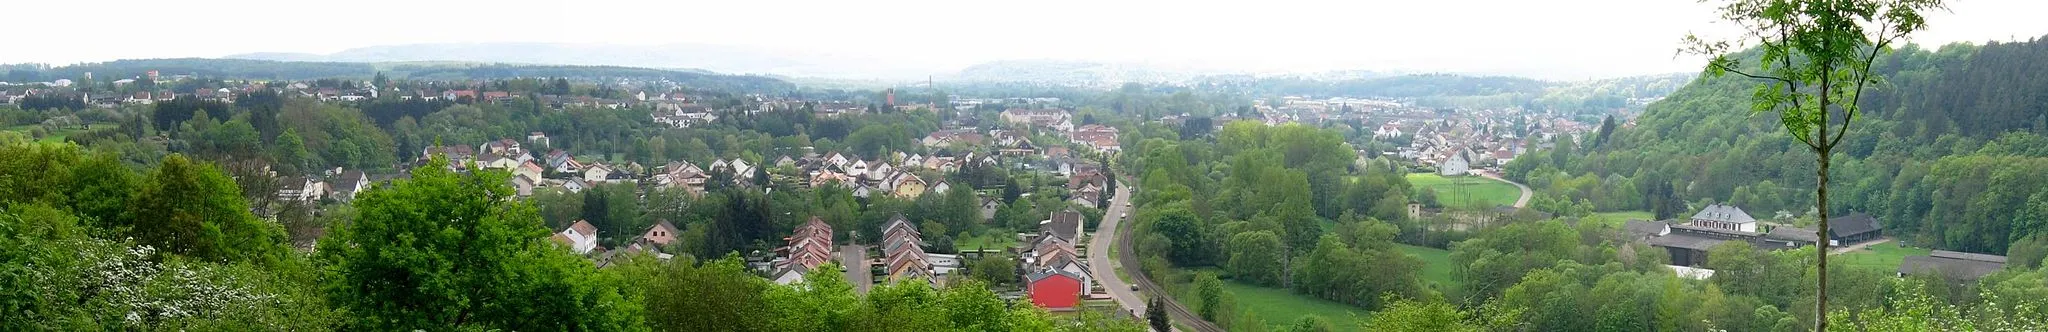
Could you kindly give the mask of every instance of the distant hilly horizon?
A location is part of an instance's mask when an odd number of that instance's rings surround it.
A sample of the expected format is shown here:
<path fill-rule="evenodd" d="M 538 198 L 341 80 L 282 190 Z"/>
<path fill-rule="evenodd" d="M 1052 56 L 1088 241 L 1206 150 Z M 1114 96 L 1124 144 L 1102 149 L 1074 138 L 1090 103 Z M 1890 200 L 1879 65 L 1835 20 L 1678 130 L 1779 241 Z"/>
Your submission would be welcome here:
<path fill-rule="evenodd" d="M 1183 82 L 1209 76 L 1272 75 L 1267 73 L 1133 63 L 1051 59 L 1017 59 L 989 61 L 959 68 L 849 55 L 791 51 L 742 46 L 699 44 L 638 45 L 506 42 L 502 43 L 435 43 L 373 46 L 348 49 L 329 54 L 262 52 L 227 55 L 221 58 L 277 61 L 378 63 L 383 62 L 428 62 L 437 61 L 551 65 L 616 66 L 817 79 L 910 82 L 928 80 L 952 81 L 1070 83 L 1089 85 L 1129 82 Z M 1339 70 L 1311 73 L 1290 73 L 1286 75 L 1320 79 L 1353 79 L 1422 73 L 1415 72 L 1371 70 Z M 1469 76 L 1529 76 L 1495 73 L 1451 73 Z"/>
<path fill-rule="evenodd" d="M 745 47 L 696 44 L 672 44 L 649 46 L 598 44 L 540 43 L 436 43 L 374 46 L 349 49 L 329 54 L 263 52 L 228 55 L 222 58 L 285 61 L 354 62 L 398 62 L 443 61 L 557 65 L 616 66 L 686 70 L 701 70 L 722 73 L 806 77 L 826 77 L 839 78 L 870 77 L 923 78 L 925 73 L 911 74 L 917 69 L 889 65 L 871 60 L 825 54 L 805 54 Z"/>

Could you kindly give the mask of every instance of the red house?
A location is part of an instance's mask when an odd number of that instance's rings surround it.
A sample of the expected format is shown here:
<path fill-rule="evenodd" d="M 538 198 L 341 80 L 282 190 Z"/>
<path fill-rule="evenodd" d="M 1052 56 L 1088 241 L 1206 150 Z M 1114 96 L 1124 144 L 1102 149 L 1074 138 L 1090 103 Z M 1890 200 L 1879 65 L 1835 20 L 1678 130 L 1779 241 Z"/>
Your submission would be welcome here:
<path fill-rule="evenodd" d="M 1027 275 L 1027 290 L 1034 305 L 1053 311 L 1071 310 L 1077 306 L 1082 293 L 1082 284 L 1081 279 L 1064 271 L 1056 270 L 1048 270 Z"/>

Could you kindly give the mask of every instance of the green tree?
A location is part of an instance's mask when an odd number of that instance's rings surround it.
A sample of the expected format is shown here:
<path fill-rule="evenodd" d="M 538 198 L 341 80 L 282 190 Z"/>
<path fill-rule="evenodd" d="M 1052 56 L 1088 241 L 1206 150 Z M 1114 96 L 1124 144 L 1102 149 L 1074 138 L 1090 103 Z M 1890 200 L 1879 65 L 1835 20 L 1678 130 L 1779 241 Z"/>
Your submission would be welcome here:
<path fill-rule="evenodd" d="M 1165 308 L 1165 303 L 1162 297 L 1154 296 L 1148 304 L 1145 316 L 1149 325 L 1153 331 L 1169 331 L 1173 328 Z"/>
<path fill-rule="evenodd" d="M 1305 315 L 1298 319 L 1285 330 L 1291 332 L 1331 332 L 1337 330 L 1333 324 L 1323 317 L 1315 315 Z"/>
<path fill-rule="evenodd" d="M 988 255 L 976 261 L 969 271 L 972 278 L 991 285 L 1002 285 L 1017 282 L 1017 274 L 1015 260 L 1010 257 L 999 255 Z"/>
<path fill-rule="evenodd" d="M 1464 316 L 1455 306 L 1445 302 L 1436 301 L 1400 300 L 1394 301 L 1384 309 L 1374 313 L 1362 328 L 1371 331 L 1406 332 L 1478 332 L 1479 328 L 1463 322 Z"/>
<path fill-rule="evenodd" d="M 295 174 L 320 168 L 313 164 L 315 156 L 307 150 L 304 140 L 292 129 L 287 128 L 276 138 L 276 147 L 273 151 L 275 164 L 279 166 L 281 173 L 286 174 Z"/>
<path fill-rule="evenodd" d="M 1817 162 L 1815 204 L 1818 208 L 1820 221 L 1817 233 L 1822 239 L 1828 238 L 1830 159 L 1857 118 L 1865 86 L 1881 79 L 1870 70 L 1877 56 L 1926 26 L 1920 11 L 1942 9 L 1942 0 L 1725 0 L 1719 9 L 1721 18 L 1735 23 L 1747 30 L 1741 39 L 1710 42 L 1695 35 L 1688 35 L 1686 52 L 1712 56 L 1706 73 L 1717 76 L 1730 73 L 1762 81 L 1756 88 L 1751 113 L 1776 113 L 1787 132 L 1816 155 Z M 1828 321 L 1827 241 L 1821 241 L 1815 254 L 1818 273 L 1815 301 L 1815 331 L 1827 331 Z M 1755 58 L 1758 66 L 1745 66 L 1733 50 L 1754 45 L 1762 53 Z"/>
<path fill-rule="evenodd" d="M 642 255 L 629 257 L 627 263 L 620 265 L 621 273 L 628 285 L 627 289 L 640 292 L 637 297 L 645 306 L 649 328 L 665 331 L 770 331 L 774 320 L 769 300 L 764 298 L 773 284 L 755 275 L 737 255 L 730 255 L 721 259 L 697 263 L 685 256 L 665 261 Z"/>
<path fill-rule="evenodd" d="M 353 319 L 346 323 L 352 328 L 375 330 L 448 329 L 562 330 L 643 330 L 641 309 L 609 277 L 594 270 L 591 264 L 549 241 L 536 210 L 530 205 L 513 202 L 504 172 L 477 171 L 461 175 L 447 169 L 447 160 L 437 157 L 415 170 L 411 179 L 363 193 L 355 200 L 356 218 L 326 236 L 319 244 L 320 259 L 327 265 L 326 290 L 332 302 L 348 310 Z"/>
<path fill-rule="evenodd" d="M 1284 248 L 1279 237 L 1271 232 L 1261 231 L 1242 232 L 1232 236 L 1227 246 L 1231 253 L 1225 268 L 1231 272 L 1235 279 L 1254 284 L 1268 286 L 1281 286 L 1285 265 Z"/>
<path fill-rule="evenodd" d="M 1229 295 L 1224 290 L 1222 281 L 1213 274 L 1204 272 L 1196 274 L 1195 283 L 1199 315 L 1204 319 L 1213 322 L 1217 322 L 1230 317 L 1233 308 L 1225 307 L 1224 298 Z"/>
<path fill-rule="evenodd" d="M 166 252 L 212 261 L 277 263 L 286 255 L 284 231 L 275 224 L 262 221 L 252 215 L 237 186 L 226 174 L 209 164 L 193 161 L 174 153 L 152 172 L 127 213 L 134 218 L 132 233 L 141 243 L 158 247 Z"/>

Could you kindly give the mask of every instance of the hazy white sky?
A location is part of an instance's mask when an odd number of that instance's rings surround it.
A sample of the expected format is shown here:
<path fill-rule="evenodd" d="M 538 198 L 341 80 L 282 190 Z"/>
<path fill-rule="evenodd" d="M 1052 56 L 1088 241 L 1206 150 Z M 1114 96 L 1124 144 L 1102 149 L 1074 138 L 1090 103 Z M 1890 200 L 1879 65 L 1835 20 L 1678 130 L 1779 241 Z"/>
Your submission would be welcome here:
<path fill-rule="evenodd" d="M 331 1 L 217 0 L 158 1 L 30 0 L 1 4 L 12 27 L 0 52 L 0 63 L 41 62 L 60 64 L 128 58 L 211 57 L 250 52 L 328 53 L 362 46 L 451 42 L 558 42 L 628 44 L 697 43 L 735 45 L 880 58 L 952 68 L 1004 59 L 1061 59 L 1149 63 L 1159 65 L 1255 71 L 1311 71 L 1347 69 L 1505 73 L 1564 79 L 1697 70 L 1700 60 L 1672 57 L 1680 37 L 1689 31 L 1711 32 L 1726 25 L 1714 23 L 1711 8 L 1688 0 L 1344 0 L 1170 1 L 1144 0 L 720 0 L 712 1 L 540 0 L 454 1 L 382 0 Z M 1995 40 L 2024 40 L 2048 34 L 2048 22 L 2034 18 L 2048 10 L 2048 0 L 1960 0 L 1930 19 L 1931 29 L 1915 38 L 1924 44 Z"/>

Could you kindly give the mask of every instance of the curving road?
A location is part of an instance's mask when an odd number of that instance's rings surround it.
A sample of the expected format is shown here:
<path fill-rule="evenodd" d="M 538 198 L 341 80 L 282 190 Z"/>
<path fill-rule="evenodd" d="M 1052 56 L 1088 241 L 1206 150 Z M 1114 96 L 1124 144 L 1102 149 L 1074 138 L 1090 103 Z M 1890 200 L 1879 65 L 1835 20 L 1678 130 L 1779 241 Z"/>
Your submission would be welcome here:
<path fill-rule="evenodd" d="M 1124 308 L 1134 313 L 1144 313 L 1147 303 L 1130 288 L 1130 284 L 1115 274 L 1111 259 L 1110 249 L 1113 245 L 1112 240 L 1118 237 L 1124 213 L 1130 210 L 1126 206 L 1134 189 L 1124 185 L 1112 197 L 1109 208 L 1105 209 L 1104 217 L 1090 238 L 1087 250 L 1087 262 L 1094 279 L 1101 283 L 1114 300 Z"/>
<path fill-rule="evenodd" d="M 1506 180 L 1488 172 L 1478 171 L 1474 171 L 1470 173 L 1476 174 L 1482 177 L 1514 185 L 1520 189 L 1521 194 L 1519 198 L 1515 203 L 1513 207 L 1518 209 L 1522 208 L 1526 208 L 1533 195 L 1532 190 L 1524 184 Z"/>

